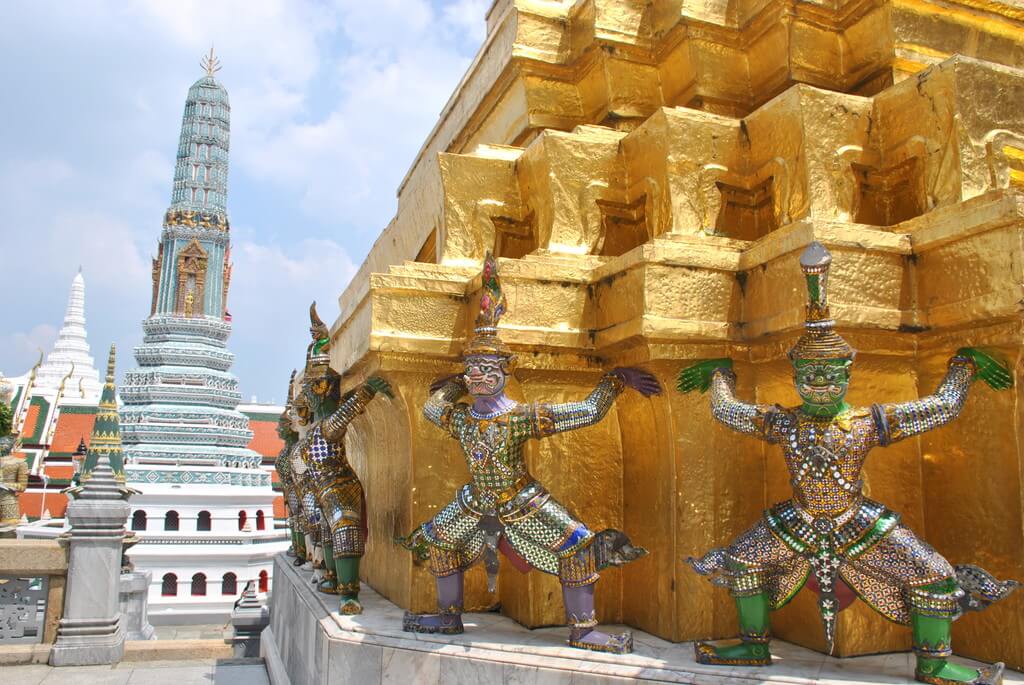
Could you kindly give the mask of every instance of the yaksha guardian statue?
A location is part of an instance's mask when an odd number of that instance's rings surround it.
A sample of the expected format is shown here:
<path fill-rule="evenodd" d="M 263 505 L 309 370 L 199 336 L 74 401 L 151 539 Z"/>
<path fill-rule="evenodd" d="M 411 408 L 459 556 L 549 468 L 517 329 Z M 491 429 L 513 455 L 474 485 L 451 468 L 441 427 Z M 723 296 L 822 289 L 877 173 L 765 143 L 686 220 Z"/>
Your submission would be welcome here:
<path fill-rule="evenodd" d="M 284 444 L 275 462 L 275 468 L 277 472 L 287 510 L 287 519 L 291 544 L 288 555 L 305 562 L 305 541 L 299 516 L 300 512 L 298 499 L 292 477 L 292 451 L 299 439 L 299 435 L 294 428 L 291 414 L 293 410 L 292 389 L 296 372 L 293 370 L 289 382 L 286 406 L 278 421 L 277 432 Z"/>
<path fill-rule="evenodd" d="M 646 554 L 646 550 L 632 546 L 624 533 L 610 529 L 595 534 L 563 506 L 528 472 L 522 448 L 526 442 L 598 423 L 604 416 L 627 385 L 647 396 L 661 391 L 656 378 L 637 369 L 617 369 L 605 375 L 586 400 L 561 404 L 520 405 L 504 394 L 515 357 L 496 335 L 499 320 L 506 308 L 494 258 L 488 253 L 483 266 L 483 292 L 474 336 L 464 353 L 465 374 L 442 380 L 423 408 L 426 418 L 460 442 L 472 479 L 458 491 L 453 501 L 401 542 L 428 562 L 436 581 L 438 614 L 406 614 L 403 629 L 410 632 L 456 634 L 463 632 L 464 571 L 483 558 L 493 592 L 498 566 L 498 548 L 522 569 L 534 568 L 559 577 L 572 647 L 625 654 L 632 650 L 632 634 L 607 634 L 597 630 L 593 590 L 600 570 L 610 565 L 620 565 Z M 472 404 L 455 401 L 469 393 Z"/>
<path fill-rule="evenodd" d="M 704 664 L 769 665 L 769 610 L 781 608 L 808 582 L 819 592 L 818 605 L 830 651 L 833 644 L 837 612 L 856 595 L 887 619 L 912 626 L 917 681 L 936 684 L 1001 682 L 1003 664 L 972 669 L 951 662 L 951 623 L 966 609 L 983 608 L 1009 594 L 1017 584 L 1012 581 L 1000 582 L 976 566 L 954 566 L 902 524 L 898 514 L 862 495 L 861 469 L 869 452 L 949 423 L 961 413 L 971 381 L 979 377 L 997 391 L 1011 387 L 1009 371 L 991 356 L 974 348 L 961 348 L 950 361 L 947 373 L 934 395 L 914 401 L 855 408 L 844 402 L 855 352 L 834 330 L 827 301 L 830 253 L 816 241 L 807 248 L 800 260 L 809 293 L 805 331 L 790 353 L 796 388 L 804 403 L 796 408 L 742 403 L 734 397 L 735 379 L 728 358 L 702 362 L 681 371 L 678 388 L 684 392 L 710 390 L 713 416 L 734 430 L 781 445 L 795 496 L 766 510 L 763 519 L 725 549 L 714 549 L 702 558 L 688 560 L 698 572 L 731 589 L 739 614 L 741 642 L 732 645 L 696 644 L 697 660 Z"/>
<path fill-rule="evenodd" d="M 13 535 L 13 529 L 20 521 L 21 512 L 19 508 L 18 497 L 26 489 L 28 480 L 28 470 L 25 460 L 11 454 L 15 444 L 15 436 L 11 435 L 12 417 L 8 404 L 10 394 L 4 393 L 0 397 L 0 533 Z"/>
<path fill-rule="evenodd" d="M 391 398 L 390 386 L 382 378 L 372 377 L 362 385 L 341 397 L 339 389 L 340 377 L 329 365 L 329 340 L 327 328 L 317 316 L 314 303 L 310 309 L 313 341 L 308 348 L 307 362 L 303 379 L 303 393 L 312 415 L 311 426 L 302 445 L 305 475 L 310 491 L 318 502 L 323 532 L 321 538 L 324 552 L 325 578 L 330 582 L 336 578 L 336 592 L 341 596 L 339 613 L 350 615 L 360 614 L 363 610 L 358 598 L 360 589 L 359 564 L 364 552 L 367 533 L 363 487 L 346 457 L 344 439 L 348 426 L 355 417 L 363 412 L 371 399 L 379 392 Z"/>
<path fill-rule="evenodd" d="M 299 392 L 294 398 L 289 416 L 292 428 L 298 437 L 296 443 L 292 446 L 289 457 L 291 482 L 294 494 L 292 500 L 296 506 L 295 521 L 303 545 L 304 555 L 297 555 L 293 565 L 312 568 L 319 566 L 322 569 L 321 520 L 320 510 L 308 477 L 305 456 L 312 415 L 304 393 Z M 333 585 L 329 592 L 334 593 Z"/>

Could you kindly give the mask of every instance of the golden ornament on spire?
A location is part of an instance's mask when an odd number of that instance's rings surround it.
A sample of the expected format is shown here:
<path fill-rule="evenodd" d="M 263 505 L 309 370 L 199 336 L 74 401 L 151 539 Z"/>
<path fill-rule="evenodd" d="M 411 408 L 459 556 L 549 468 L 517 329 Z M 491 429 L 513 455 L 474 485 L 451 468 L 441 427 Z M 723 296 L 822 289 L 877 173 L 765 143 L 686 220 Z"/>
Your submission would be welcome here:
<path fill-rule="evenodd" d="M 220 60 L 215 56 L 212 44 L 209 54 L 205 56 L 201 59 L 200 65 L 206 72 L 208 77 L 213 77 L 215 73 L 221 69 Z"/>

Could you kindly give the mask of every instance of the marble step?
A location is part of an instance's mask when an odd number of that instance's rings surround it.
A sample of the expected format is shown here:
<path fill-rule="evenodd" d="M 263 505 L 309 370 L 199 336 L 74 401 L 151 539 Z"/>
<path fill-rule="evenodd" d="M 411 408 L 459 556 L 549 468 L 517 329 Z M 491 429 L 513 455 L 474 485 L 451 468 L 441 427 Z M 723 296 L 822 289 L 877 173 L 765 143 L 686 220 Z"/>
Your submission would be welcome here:
<path fill-rule="evenodd" d="M 403 610 L 364 585 L 361 595 L 365 613 L 354 617 L 337 614 L 337 598 L 316 592 L 310 572 L 297 569 L 281 554 L 275 560 L 271 605 L 271 626 L 263 633 L 261 647 L 273 685 L 303 685 L 400 683 L 411 685 L 498 683 L 541 685 L 608 685 L 629 683 L 697 683 L 709 685 L 771 683 L 848 685 L 913 682 L 913 659 L 909 652 L 838 659 L 780 641 L 773 642 L 774 664 L 761 668 L 718 667 L 696 664 L 692 643 L 672 643 L 634 629 L 635 653 L 621 656 L 586 652 L 565 646 L 566 628 L 527 629 L 495 612 L 465 614 L 465 634 L 457 636 L 420 635 L 401 632 Z M 1024 673 L 1007 672 L 1004 685 L 1024 685 Z"/>

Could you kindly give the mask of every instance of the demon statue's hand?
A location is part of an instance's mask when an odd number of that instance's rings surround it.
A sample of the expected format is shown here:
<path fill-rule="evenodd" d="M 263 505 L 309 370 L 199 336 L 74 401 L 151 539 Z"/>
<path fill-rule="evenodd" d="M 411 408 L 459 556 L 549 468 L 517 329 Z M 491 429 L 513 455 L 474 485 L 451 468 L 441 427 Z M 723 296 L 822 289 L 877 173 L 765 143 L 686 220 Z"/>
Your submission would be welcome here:
<path fill-rule="evenodd" d="M 611 373 L 621 380 L 623 384 L 636 390 L 646 397 L 649 397 L 653 395 L 660 394 L 661 388 L 660 383 L 654 375 L 639 368 L 627 367 L 620 367 L 613 369 Z"/>
<path fill-rule="evenodd" d="M 432 382 L 429 389 L 429 393 L 432 395 L 448 384 L 452 382 L 458 383 L 459 385 L 464 387 L 464 383 L 463 374 L 460 373 L 447 376 L 441 377 Z"/>
<path fill-rule="evenodd" d="M 395 398 L 388 382 L 382 378 L 377 376 L 373 376 L 368 379 L 365 384 L 372 392 L 382 394 L 391 399 Z"/>
<path fill-rule="evenodd" d="M 977 369 L 977 376 L 984 381 L 994 390 L 1004 390 L 1013 387 L 1013 379 L 1010 371 L 1006 363 L 977 348 L 965 347 L 957 350 L 957 355 L 972 359 Z"/>
<path fill-rule="evenodd" d="M 696 390 L 702 393 L 706 392 L 710 385 L 713 372 L 719 369 L 732 369 L 732 361 L 726 357 L 698 362 L 681 370 L 677 378 L 677 389 L 684 394 Z"/>

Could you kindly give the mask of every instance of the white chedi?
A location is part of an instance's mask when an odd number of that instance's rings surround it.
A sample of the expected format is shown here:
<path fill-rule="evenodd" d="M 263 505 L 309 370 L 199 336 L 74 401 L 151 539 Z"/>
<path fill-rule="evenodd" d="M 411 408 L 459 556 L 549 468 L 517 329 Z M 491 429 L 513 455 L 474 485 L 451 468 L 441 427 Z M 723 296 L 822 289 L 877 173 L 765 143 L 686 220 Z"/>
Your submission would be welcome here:
<path fill-rule="evenodd" d="M 85 312 L 85 286 L 83 276 L 80 269 L 72 283 L 63 324 L 53 348 L 37 371 L 34 393 L 45 395 L 55 395 L 61 384 L 65 382 L 65 397 L 72 397 L 97 402 L 102 386 L 87 340 Z"/>

